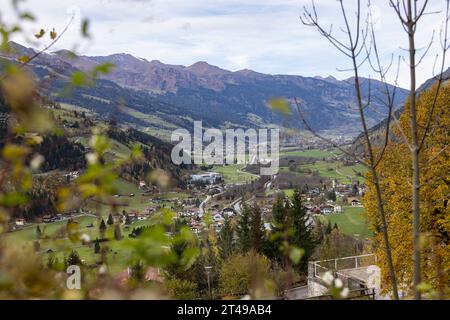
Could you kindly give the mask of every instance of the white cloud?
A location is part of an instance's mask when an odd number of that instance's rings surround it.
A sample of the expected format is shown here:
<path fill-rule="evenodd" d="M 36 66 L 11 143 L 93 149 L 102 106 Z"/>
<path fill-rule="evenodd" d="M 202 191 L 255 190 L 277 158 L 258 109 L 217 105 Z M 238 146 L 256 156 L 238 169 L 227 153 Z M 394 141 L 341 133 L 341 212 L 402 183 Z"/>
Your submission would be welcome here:
<path fill-rule="evenodd" d="M 188 65 L 201 60 L 232 70 L 247 68 L 266 73 L 332 76 L 342 79 L 351 76 L 351 72 L 341 73 L 336 70 L 349 67 L 349 61 L 336 50 L 314 30 L 302 25 L 299 18 L 303 5 L 310 6 L 310 0 L 98 0 L 68 0 L 64 1 L 42 0 L 26 0 L 23 6 L 36 14 L 39 19 L 37 23 L 30 23 L 26 26 L 31 34 L 41 27 L 62 30 L 70 17 L 73 8 L 91 20 L 91 30 L 94 36 L 91 41 L 80 40 L 79 25 L 73 24 L 57 47 L 72 49 L 76 43 L 78 52 L 90 55 L 101 55 L 124 52 L 151 60 L 156 59 L 166 63 Z M 377 2 L 374 14 L 377 22 L 376 29 L 380 49 L 386 64 L 392 54 L 404 54 L 400 47 L 407 47 L 407 38 L 392 10 L 386 3 Z M 333 23 L 335 32 L 340 33 L 338 26 L 343 22 L 339 18 L 337 1 L 316 0 L 321 22 L 325 25 Z M 424 47 L 433 30 L 441 26 L 437 15 L 424 17 L 417 35 L 418 47 Z M 418 71 L 419 83 L 431 77 L 435 53 L 439 52 L 437 41 Z M 402 64 L 399 81 L 402 86 L 408 86 L 407 66 Z M 438 0 L 429 5 L 431 10 L 438 10 L 443 6 L 444 0 Z M 4 19 L 11 19 L 11 8 L 5 8 Z M 367 77 L 371 72 L 368 67 L 362 70 Z M 388 80 L 394 81 L 394 74 Z M 23 38 L 15 39 L 24 42 Z"/>

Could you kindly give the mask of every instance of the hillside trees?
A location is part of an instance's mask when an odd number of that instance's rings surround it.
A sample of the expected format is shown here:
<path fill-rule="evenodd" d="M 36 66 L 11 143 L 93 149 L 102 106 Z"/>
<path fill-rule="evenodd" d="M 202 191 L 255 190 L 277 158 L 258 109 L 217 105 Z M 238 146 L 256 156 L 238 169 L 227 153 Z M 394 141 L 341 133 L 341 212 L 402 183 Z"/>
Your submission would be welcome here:
<path fill-rule="evenodd" d="M 86 164 L 85 156 L 85 149 L 82 144 L 70 142 L 65 136 L 46 135 L 41 143 L 35 148 L 35 152 L 42 155 L 45 159 L 40 169 L 44 172 L 50 171 L 55 169 L 73 171 L 85 168 Z"/>
<path fill-rule="evenodd" d="M 448 106 L 450 99 L 450 86 L 446 83 L 439 92 L 434 111 L 436 118 L 428 137 L 423 146 L 420 158 L 420 167 L 425 168 L 420 173 L 421 191 L 422 196 L 420 201 L 421 219 L 420 227 L 421 235 L 420 242 L 422 288 L 430 288 L 442 298 L 449 288 L 445 289 L 450 279 L 445 267 L 450 262 L 450 214 L 448 197 L 450 184 L 449 177 L 450 151 L 448 147 L 450 120 L 450 111 Z M 408 294 L 413 292 L 409 284 L 413 282 L 413 266 L 411 258 L 413 250 L 412 242 L 408 240 L 412 231 L 412 223 L 411 208 L 412 194 L 407 191 L 411 188 L 408 179 L 411 175 L 410 171 L 412 160 L 408 146 L 400 139 L 397 143 L 393 143 L 387 148 L 385 158 L 381 162 L 378 170 L 382 173 L 383 179 L 381 186 L 385 195 L 385 203 L 388 223 L 392 226 L 389 235 L 397 245 L 393 248 L 394 266 L 399 276 L 399 283 L 402 290 Z M 421 94 L 418 98 L 416 110 L 419 130 L 418 134 L 422 134 L 436 94 L 437 84 L 429 90 Z M 376 214 L 374 189 L 369 184 L 364 200 L 376 239 L 380 240 L 379 220 Z M 408 135 L 410 124 L 409 118 L 411 110 L 408 102 L 399 122 L 400 128 Z M 376 252 L 380 259 L 382 270 L 386 270 L 386 258 L 379 246 L 375 246 Z M 389 276 L 383 271 L 383 279 Z M 394 134 L 401 134 L 397 129 Z"/>
<path fill-rule="evenodd" d="M 306 210 L 302 203 L 300 192 L 296 189 L 291 199 L 285 199 L 278 197 L 275 201 L 272 211 L 272 229 L 268 240 L 265 245 L 265 251 L 268 256 L 282 264 L 285 269 L 294 267 L 301 273 L 305 273 L 307 268 L 307 261 L 312 254 L 316 243 L 312 228 L 310 227 Z"/>
<path fill-rule="evenodd" d="M 420 242 L 421 232 L 420 228 L 421 212 L 420 200 L 421 194 L 421 182 L 420 180 L 421 172 L 424 168 L 421 165 L 421 152 L 423 151 L 424 143 L 428 137 L 434 122 L 436 120 L 435 115 L 436 104 L 443 80 L 443 75 L 446 59 L 446 53 L 450 49 L 448 33 L 450 18 L 450 1 L 446 0 L 446 7 L 444 18 L 440 32 L 440 44 L 442 50 L 440 60 L 439 73 L 435 79 L 437 83 L 433 91 L 434 97 L 430 99 L 427 111 L 426 119 L 420 128 L 417 101 L 417 67 L 421 64 L 422 60 L 427 53 L 428 49 L 419 57 L 418 50 L 417 28 L 424 15 L 432 13 L 427 9 L 428 1 L 424 1 L 422 4 L 412 0 L 406 0 L 400 5 L 399 1 L 390 0 L 390 4 L 396 13 L 401 24 L 408 38 L 408 55 L 410 90 L 408 102 L 409 127 L 406 135 L 399 126 L 405 145 L 408 146 L 411 156 L 411 175 L 410 179 L 412 192 L 411 204 L 412 210 L 412 221 L 413 265 L 414 298 L 420 300 L 422 291 L 418 288 L 421 283 L 421 246 Z"/>

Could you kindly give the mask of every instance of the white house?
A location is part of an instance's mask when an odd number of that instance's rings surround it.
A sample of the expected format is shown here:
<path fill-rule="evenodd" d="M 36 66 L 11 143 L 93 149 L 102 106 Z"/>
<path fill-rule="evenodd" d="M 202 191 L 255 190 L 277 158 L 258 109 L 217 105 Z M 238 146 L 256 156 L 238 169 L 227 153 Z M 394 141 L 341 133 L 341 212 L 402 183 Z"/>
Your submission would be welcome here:
<path fill-rule="evenodd" d="M 209 173 L 199 174 L 194 174 L 190 176 L 190 181 L 191 183 L 196 182 L 201 182 L 206 183 L 213 184 L 218 180 L 222 178 L 221 174 L 214 172 L 207 172 Z"/>
<path fill-rule="evenodd" d="M 362 207 L 361 201 L 360 201 L 356 199 L 355 199 L 351 201 L 351 206 L 354 207 Z"/>
<path fill-rule="evenodd" d="M 24 226 L 25 224 L 25 220 L 20 218 L 16 219 L 15 222 L 16 226 Z"/>
<path fill-rule="evenodd" d="M 145 181 L 140 181 L 139 184 L 139 189 L 145 189 L 147 186 Z"/>
<path fill-rule="evenodd" d="M 334 211 L 334 207 L 329 205 L 326 205 L 321 208 L 321 213 L 325 215 L 332 214 Z"/>

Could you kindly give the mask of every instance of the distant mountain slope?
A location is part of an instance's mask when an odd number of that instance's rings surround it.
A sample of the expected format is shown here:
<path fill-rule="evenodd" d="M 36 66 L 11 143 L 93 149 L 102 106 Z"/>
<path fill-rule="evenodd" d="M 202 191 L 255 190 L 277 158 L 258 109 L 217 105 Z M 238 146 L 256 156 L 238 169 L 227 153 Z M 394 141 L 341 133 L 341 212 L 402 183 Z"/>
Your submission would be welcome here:
<path fill-rule="evenodd" d="M 155 137 L 134 129 L 122 126 L 111 121 L 106 122 L 99 118 L 97 114 L 87 109 L 65 104 L 55 103 L 44 98 L 35 101 L 41 105 L 41 113 L 51 113 L 55 126 L 58 130 L 58 134 L 50 133 L 41 134 L 43 140 L 31 148 L 31 153 L 43 156 L 43 161 L 39 169 L 33 172 L 33 177 L 32 189 L 28 192 L 28 196 L 32 201 L 21 211 L 16 212 L 21 216 L 31 220 L 44 214 L 57 214 L 57 188 L 69 185 L 71 182 L 67 175 L 69 172 L 78 171 L 82 172 L 87 168 L 86 155 L 91 149 L 89 142 L 92 136 L 92 127 L 102 128 L 102 134 L 109 137 L 109 147 L 105 153 L 104 157 L 107 162 L 118 160 L 129 159 L 135 145 L 141 146 L 142 157 L 124 163 L 117 169 L 117 173 L 121 179 L 136 185 L 141 181 L 146 181 L 147 185 L 158 185 L 158 180 L 153 178 L 154 171 L 164 176 L 169 187 L 184 187 L 189 167 L 174 165 L 171 160 L 171 152 L 173 145 Z M 5 143 L 4 139 L 9 132 L 6 119 L 15 119 L 0 91 L 0 147 Z M 13 137 L 14 144 L 20 142 L 23 138 L 19 135 Z"/>
<path fill-rule="evenodd" d="M 356 104 L 352 79 L 340 81 L 333 78 L 307 77 L 287 75 L 269 75 L 247 70 L 231 72 L 204 62 L 199 62 L 187 67 L 179 65 L 167 65 L 155 60 L 149 61 L 126 54 L 115 54 L 104 57 L 77 56 L 65 50 L 48 54 L 44 54 L 34 61 L 32 66 L 38 76 L 44 78 L 55 72 L 62 76 L 51 84 L 53 92 L 63 87 L 64 77 L 75 70 L 86 71 L 99 64 L 106 62 L 112 62 L 117 66 L 110 74 L 103 76 L 95 88 L 79 89 L 73 97 L 56 99 L 70 99 L 71 103 L 86 106 L 112 114 L 129 122 L 156 130 L 159 125 L 168 130 L 173 127 L 189 127 L 192 120 L 203 120 L 207 126 L 229 126 L 254 127 L 278 124 L 300 128 L 300 122 L 297 118 L 285 119 L 280 115 L 273 113 L 267 106 L 267 101 L 272 98 L 285 97 L 289 99 L 297 97 L 305 111 L 305 115 L 313 128 L 320 131 L 338 134 L 355 135 L 360 132 L 359 117 L 355 109 Z M 380 81 L 371 81 L 372 97 L 372 110 L 367 109 L 367 121 L 371 127 L 383 119 L 382 89 Z M 33 49 L 26 48 L 16 44 L 12 44 L 18 53 L 7 58 L 14 58 L 21 54 L 31 54 Z M 407 95 L 408 91 L 399 88 L 396 103 L 402 103 Z M 363 90 L 367 97 L 369 80 L 365 79 L 363 83 Z M 120 104 L 127 106 L 119 114 L 116 107 Z"/>
<path fill-rule="evenodd" d="M 372 140 L 375 145 L 383 145 L 386 133 L 387 123 L 387 119 L 383 119 L 383 120 L 374 126 L 370 128 L 370 135 Z M 365 150 L 363 144 L 364 138 L 362 132 L 354 141 L 352 145 L 353 150 L 357 153 L 361 153 Z M 437 78 L 433 77 L 422 84 L 418 89 L 419 94 L 424 91 L 430 89 L 433 84 L 436 83 Z M 443 72 L 443 84 L 450 82 L 450 68 Z M 404 103 L 395 112 L 396 117 L 399 118 L 402 113 L 404 109 Z"/>

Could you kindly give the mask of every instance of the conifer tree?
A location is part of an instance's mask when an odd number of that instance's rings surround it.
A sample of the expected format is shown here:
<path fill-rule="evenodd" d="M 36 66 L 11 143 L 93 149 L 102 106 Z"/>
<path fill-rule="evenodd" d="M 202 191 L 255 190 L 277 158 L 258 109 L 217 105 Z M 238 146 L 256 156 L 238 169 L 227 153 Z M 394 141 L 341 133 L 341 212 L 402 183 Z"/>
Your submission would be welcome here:
<path fill-rule="evenodd" d="M 228 257 L 231 256 L 234 250 L 235 245 L 234 240 L 234 228 L 230 219 L 230 218 L 226 217 L 224 223 L 224 224 L 219 234 L 219 248 L 221 256 L 223 260 L 227 260 Z"/>
<path fill-rule="evenodd" d="M 114 220 L 112 214 L 110 213 L 107 220 L 107 224 L 111 226 L 112 225 L 114 224 Z"/>
<path fill-rule="evenodd" d="M 300 192 L 297 190 L 295 190 L 292 199 L 292 206 L 290 212 L 293 232 L 292 233 L 292 244 L 297 247 L 304 251 L 303 256 L 300 262 L 299 266 L 301 271 L 306 272 L 307 270 L 307 263 L 313 252 L 315 245 L 314 236 L 313 238 L 312 230 L 308 224 L 308 217 L 306 208 L 303 205 Z"/>
<path fill-rule="evenodd" d="M 95 254 L 99 254 L 101 251 L 101 249 L 100 244 L 98 239 L 97 238 L 94 244 L 94 252 Z"/>
<path fill-rule="evenodd" d="M 264 243 L 264 251 L 265 255 L 278 262 L 282 262 L 283 258 L 282 248 L 283 240 L 285 233 L 287 225 L 287 219 L 286 209 L 282 197 L 277 197 L 273 205 L 272 209 L 272 213 L 271 230 L 269 238 Z"/>
<path fill-rule="evenodd" d="M 99 230 L 101 238 L 104 238 L 107 227 L 103 219 L 102 219 L 100 224 L 99 226 Z"/>
<path fill-rule="evenodd" d="M 78 252 L 75 250 L 73 250 L 67 258 L 66 261 L 66 269 L 68 266 L 75 265 L 82 265 L 82 262 L 80 257 L 79 256 Z"/>
<path fill-rule="evenodd" d="M 237 229 L 238 239 L 238 246 L 240 251 L 244 253 L 249 251 L 251 247 L 250 223 L 250 209 L 244 202 L 242 211 L 239 216 L 238 221 Z"/>
<path fill-rule="evenodd" d="M 259 206 L 255 203 L 250 209 L 250 220 L 251 242 L 251 248 L 256 252 L 261 252 L 261 247 L 263 240 L 264 232 L 262 220 L 261 215 L 261 210 Z"/>

